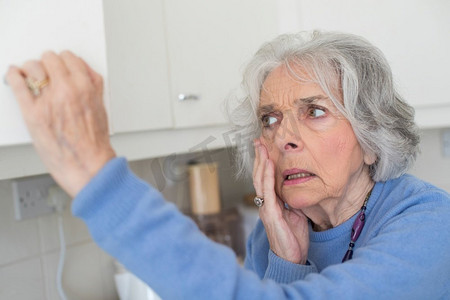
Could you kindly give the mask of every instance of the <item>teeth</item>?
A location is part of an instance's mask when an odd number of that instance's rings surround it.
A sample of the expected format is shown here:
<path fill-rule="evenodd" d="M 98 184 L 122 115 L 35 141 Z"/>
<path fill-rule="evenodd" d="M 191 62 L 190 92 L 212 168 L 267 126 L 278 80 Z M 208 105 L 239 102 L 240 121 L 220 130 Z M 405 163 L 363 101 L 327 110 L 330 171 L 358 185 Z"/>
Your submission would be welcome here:
<path fill-rule="evenodd" d="M 287 180 L 295 179 L 300 178 L 308 177 L 314 175 L 310 173 L 298 173 L 296 174 L 292 174 L 287 176 Z"/>

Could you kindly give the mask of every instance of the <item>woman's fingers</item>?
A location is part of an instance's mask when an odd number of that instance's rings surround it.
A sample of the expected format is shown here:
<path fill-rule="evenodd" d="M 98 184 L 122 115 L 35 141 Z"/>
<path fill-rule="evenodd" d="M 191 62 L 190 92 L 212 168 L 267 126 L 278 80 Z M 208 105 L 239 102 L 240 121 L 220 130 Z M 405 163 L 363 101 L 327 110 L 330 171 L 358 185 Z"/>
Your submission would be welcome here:
<path fill-rule="evenodd" d="M 270 211 L 272 213 L 278 218 L 281 214 L 281 205 L 276 195 L 275 188 L 275 170 L 274 163 L 270 160 L 268 156 L 268 152 L 266 148 L 263 144 L 258 145 L 259 159 L 258 165 L 255 172 L 254 181 L 255 188 L 257 195 L 264 198 L 264 204 L 261 208 L 260 212 L 263 213 L 266 211 Z"/>
<path fill-rule="evenodd" d="M 11 88 L 20 106 L 23 113 L 28 115 L 28 111 L 32 111 L 34 104 L 34 98 L 31 92 L 28 88 L 25 81 L 25 76 L 22 70 L 17 67 L 11 66 L 8 71 L 6 76 L 6 80 L 8 84 Z"/>
<path fill-rule="evenodd" d="M 258 168 L 259 162 L 259 156 L 260 158 L 259 152 L 259 148 L 260 144 L 259 139 L 255 139 L 254 142 L 254 148 L 255 156 L 253 168 L 253 172 L 252 174 L 253 178 L 255 178 L 256 172 Z"/>
<path fill-rule="evenodd" d="M 22 69 L 11 67 L 7 74 L 6 79 L 19 103 L 21 109 L 36 148 L 43 161 L 54 178 L 73 197 L 105 163 L 116 155 L 110 144 L 106 111 L 103 104 L 102 97 L 103 86 L 101 76 L 90 69 L 84 61 L 69 51 L 65 51 L 58 55 L 53 52 L 43 53 L 41 61 L 30 61 L 24 64 Z"/>
<path fill-rule="evenodd" d="M 42 56 L 42 63 L 51 82 L 58 82 L 66 80 L 69 75 L 69 72 L 65 64 L 60 56 L 55 53 L 51 51 L 47 51 L 49 52 L 45 52 Z"/>
<path fill-rule="evenodd" d="M 44 68 L 41 62 L 36 60 L 32 60 L 27 62 L 22 66 L 22 70 L 26 78 L 29 78 L 35 81 L 41 81 L 45 80 L 47 76 Z"/>
<path fill-rule="evenodd" d="M 266 159 L 263 177 L 263 192 L 264 196 L 267 200 L 265 202 L 265 209 L 267 210 L 271 210 L 275 208 L 276 202 L 276 196 L 274 188 L 275 183 L 274 180 L 274 176 L 273 163 L 270 159 Z"/>
<path fill-rule="evenodd" d="M 255 159 L 253 175 L 253 182 L 256 194 L 260 197 L 264 197 L 263 189 L 264 171 L 265 167 L 265 163 L 268 158 L 267 152 L 266 152 L 264 147 L 259 141 L 256 142 L 255 151 Z"/>
<path fill-rule="evenodd" d="M 278 256 L 286 260 L 296 263 L 302 262 L 302 259 L 299 245 L 296 238 L 284 217 L 284 208 L 281 201 L 277 198 L 275 190 L 275 177 L 274 179 L 275 168 L 273 162 L 269 159 L 265 161 L 264 182 L 263 190 L 265 203 L 259 210 L 260 216 L 264 224 L 267 234 L 271 250 Z"/>
<path fill-rule="evenodd" d="M 274 188 L 275 184 L 274 175 L 274 169 L 273 162 L 269 159 L 268 152 L 265 146 L 258 140 L 256 140 L 255 145 L 255 161 L 253 173 L 253 181 L 255 189 L 257 196 L 264 198 L 264 207 L 271 206 L 268 210 L 273 209 L 273 205 L 279 205 Z"/>
<path fill-rule="evenodd" d="M 79 74 L 85 77 L 89 75 L 86 66 L 79 57 L 73 54 L 72 52 L 68 51 L 65 51 L 61 52 L 60 56 L 68 71 L 71 75 L 77 75 Z"/>
<path fill-rule="evenodd" d="M 263 176 L 263 194 L 265 200 L 262 213 L 269 212 L 273 218 L 278 219 L 282 216 L 282 210 L 284 209 L 281 204 L 281 200 L 279 200 L 276 194 L 275 189 L 275 178 L 274 174 L 275 172 L 275 168 L 273 163 L 269 158 L 265 162 L 265 166 Z"/>
<path fill-rule="evenodd" d="M 89 76 L 89 77 L 94 84 L 99 93 L 100 96 L 104 95 L 103 94 L 103 79 L 101 75 L 95 71 L 81 58 L 80 58 L 82 65 L 83 63 L 85 67 Z"/>
<path fill-rule="evenodd" d="M 259 209 L 259 213 L 266 230 L 271 250 L 280 257 L 294 263 L 306 263 L 307 251 L 309 246 L 307 224 L 306 219 L 301 212 L 293 212 L 285 208 L 282 200 L 278 198 L 275 189 L 275 167 L 274 162 L 269 159 L 267 147 L 262 144 L 260 140 L 255 140 L 255 162 L 253 170 L 253 180 L 257 196 L 264 197 L 264 204 Z"/>
<path fill-rule="evenodd" d="M 255 146 L 255 161 L 253 167 L 253 185 L 255 189 L 256 195 L 256 196 L 260 197 L 264 196 L 262 187 L 263 187 L 264 162 L 264 159 L 261 154 L 261 143 L 257 140 L 256 139 Z"/>

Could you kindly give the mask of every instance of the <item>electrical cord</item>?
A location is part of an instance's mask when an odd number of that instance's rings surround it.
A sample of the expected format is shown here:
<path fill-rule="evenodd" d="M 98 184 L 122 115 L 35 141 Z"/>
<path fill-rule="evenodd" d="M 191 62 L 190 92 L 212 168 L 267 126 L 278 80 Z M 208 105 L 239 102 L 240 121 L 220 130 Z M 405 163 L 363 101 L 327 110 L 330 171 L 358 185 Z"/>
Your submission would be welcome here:
<path fill-rule="evenodd" d="M 70 198 L 62 189 L 55 185 L 55 186 L 50 187 L 48 191 L 49 195 L 48 200 L 50 205 L 54 207 L 57 213 L 58 225 L 59 236 L 60 246 L 60 254 L 56 278 L 56 285 L 59 296 L 61 300 L 68 300 L 63 287 L 62 282 L 62 277 L 64 268 L 64 264 L 66 252 L 66 246 L 64 233 L 63 220 L 62 214 L 66 205 Z"/>
<path fill-rule="evenodd" d="M 60 296 L 61 300 L 67 300 L 67 296 L 65 294 L 62 284 L 62 277 L 64 266 L 65 257 L 66 249 L 65 241 L 63 224 L 62 219 L 62 214 L 58 212 L 58 224 L 59 230 L 60 250 L 60 254 L 57 272 L 56 281 L 57 288 L 59 296 Z"/>

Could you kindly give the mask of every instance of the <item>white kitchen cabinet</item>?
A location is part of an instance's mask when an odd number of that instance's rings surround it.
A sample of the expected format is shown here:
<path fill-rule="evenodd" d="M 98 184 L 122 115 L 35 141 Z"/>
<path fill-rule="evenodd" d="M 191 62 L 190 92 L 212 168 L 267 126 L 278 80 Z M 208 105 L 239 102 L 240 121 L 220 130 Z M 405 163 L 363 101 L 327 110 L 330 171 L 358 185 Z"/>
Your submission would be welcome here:
<path fill-rule="evenodd" d="M 241 76 L 241 67 L 262 42 L 278 34 L 276 0 L 252 1 L 192 1 L 134 0 L 130 1 L 108 0 L 39 0 L 28 1 L 0 0 L 0 36 L 4 47 L 0 47 L 0 72 L 5 72 L 10 63 L 21 65 L 26 59 L 37 58 L 44 50 L 51 49 L 57 52 L 68 49 L 81 56 L 96 70 L 102 74 L 105 80 L 105 101 L 108 111 L 113 145 L 119 155 L 125 156 L 130 160 L 169 155 L 181 152 L 202 151 L 230 145 L 225 136 L 228 130 L 219 106 L 230 89 L 238 86 Z M 0 179 L 19 177 L 44 173 L 45 169 L 31 145 L 31 141 L 9 87 L 1 83 L 0 88 Z M 180 93 L 201 95 L 200 101 L 178 102 L 176 98 Z"/>
<path fill-rule="evenodd" d="M 20 65 L 29 59 L 38 59 L 45 50 L 59 51 L 69 49 L 81 56 L 96 70 L 107 78 L 107 70 L 102 1 L 96 0 L 63 1 L 59 0 L 20 1 L 10 0 L 1 0 L 0 5 L 0 40 L 2 45 L 0 49 L 0 75 L 2 79 L 10 64 Z M 23 144 L 31 141 L 21 117 L 20 112 L 10 89 L 4 83 L 0 81 L 0 146 Z"/>
<path fill-rule="evenodd" d="M 104 1 L 109 83 L 110 87 L 112 128 L 114 133 L 134 132 L 143 130 L 218 125 L 226 123 L 221 105 L 231 89 L 239 85 L 241 77 L 241 68 L 263 42 L 274 37 L 277 32 L 276 0 L 218 1 L 197 0 L 193 1 L 176 0 L 156 1 L 134 0 L 129 2 L 114 0 L 116 1 Z M 188 99 L 179 101 L 182 94 Z"/>
<path fill-rule="evenodd" d="M 165 7 L 171 83 L 171 100 L 176 128 L 222 124 L 225 123 L 224 113 L 221 105 L 232 88 L 237 88 L 240 83 L 243 65 L 256 51 L 262 43 L 273 38 L 278 34 L 277 11 L 277 0 L 228 0 L 224 1 L 214 0 L 192 0 L 188 1 L 180 0 L 164 0 Z M 185 95 L 188 99 L 184 101 L 179 100 L 179 95 Z"/>
<path fill-rule="evenodd" d="M 169 86 L 167 52 L 164 31 L 163 8 L 163 0 L 134 0 L 130 1 L 114 0 L 104 0 L 104 12 L 110 100 L 110 115 L 113 133 L 120 133 L 169 128 L 173 127 L 173 123 L 169 97 Z"/>
<path fill-rule="evenodd" d="M 277 0 L 226 0 L 216 0 L 212 1 L 198 0 L 187 1 L 181 0 L 143 0 L 123 1 L 104 1 L 109 83 L 110 88 L 112 128 L 114 133 L 132 132 L 159 129 L 219 125 L 226 123 L 221 105 L 232 88 L 238 87 L 241 77 L 241 68 L 262 43 L 274 37 L 278 33 L 277 20 Z M 182 94 L 188 100 L 179 101 Z"/>
<path fill-rule="evenodd" d="M 39 58 L 41 53 L 49 49 L 56 51 L 68 49 L 85 59 L 93 68 L 103 75 L 105 82 L 105 101 L 108 108 L 112 133 L 118 133 L 169 128 L 173 127 L 173 123 L 169 97 L 169 84 L 167 62 L 167 53 L 165 44 L 162 0 L 136 0 L 130 1 L 108 0 L 88 0 L 72 1 L 48 0 L 23 2 L 11 0 L 0 1 L 0 36 L 4 46 L 0 48 L 0 70 L 6 72 L 8 65 L 12 63 L 20 65 L 26 60 Z M 3 83 L 0 88 L 0 146 L 30 143 L 29 137 L 10 89 Z"/>
<path fill-rule="evenodd" d="M 425 128 L 450 126 L 450 97 L 447 91 L 450 74 L 450 18 L 450 1 L 436 0 L 423 1 L 419 0 L 401 0 L 393 1 L 387 0 L 375 1 L 343 0 L 338 1 L 320 0 L 298 0 L 298 17 L 302 29 L 307 30 L 316 29 L 342 31 L 358 34 L 366 38 L 382 50 L 386 56 L 392 68 L 395 80 L 400 92 L 410 104 L 416 108 L 416 119 L 420 127 Z"/>

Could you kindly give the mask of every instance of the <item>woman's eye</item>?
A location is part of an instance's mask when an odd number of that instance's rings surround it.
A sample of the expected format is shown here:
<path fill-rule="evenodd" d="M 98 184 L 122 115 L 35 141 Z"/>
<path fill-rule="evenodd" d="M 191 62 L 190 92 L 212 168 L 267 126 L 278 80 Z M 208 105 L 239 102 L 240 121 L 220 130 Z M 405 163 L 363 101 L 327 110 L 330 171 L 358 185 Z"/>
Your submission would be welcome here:
<path fill-rule="evenodd" d="M 279 120 L 276 117 L 267 115 L 261 118 L 263 127 L 269 127 L 277 122 Z"/>
<path fill-rule="evenodd" d="M 311 117 L 315 118 L 320 117 L 324 115 L 325 115 L 325 110 L 320 108 L 315 107 L 311 107 L 308 112 L 309 117 Z"/>

